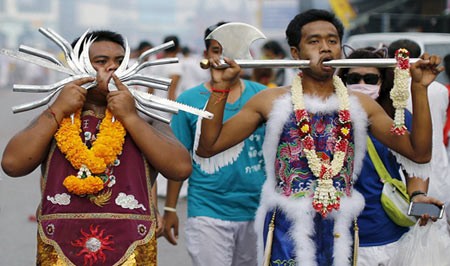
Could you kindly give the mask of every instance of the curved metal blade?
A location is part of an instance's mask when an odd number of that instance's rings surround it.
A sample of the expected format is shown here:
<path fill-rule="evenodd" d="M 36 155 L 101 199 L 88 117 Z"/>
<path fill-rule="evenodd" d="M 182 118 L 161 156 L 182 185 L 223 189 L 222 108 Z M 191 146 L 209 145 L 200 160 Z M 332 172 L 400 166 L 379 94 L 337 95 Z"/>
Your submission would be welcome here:
<path fill-rule="evenodd" d="M 217 41 L 221 44 L 223 50 L 222 55 L 233 59 L 252 59 L 250 52 L 250 46 L 255 40 L 260 39 L 265 39 L 265 36 L 260 30 L 253 26 L 245 23 L 235 22 L 230 22 L 222 25 L 218 27 L 207 36 L 206 39 L 213 39 Z"/>

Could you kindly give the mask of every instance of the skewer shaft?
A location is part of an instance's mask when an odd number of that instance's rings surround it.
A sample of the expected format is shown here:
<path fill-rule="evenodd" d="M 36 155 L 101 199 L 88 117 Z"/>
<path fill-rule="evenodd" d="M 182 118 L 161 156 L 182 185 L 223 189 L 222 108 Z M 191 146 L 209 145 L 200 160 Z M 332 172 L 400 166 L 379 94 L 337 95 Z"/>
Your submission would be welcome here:
<path fill-rule="evenodd" d="M 236 62 L 242 68 L 309 68 L 310 60 L 241 60 L 237 59 Z M 354 67 L 380 67 L 384 68 L 391 67 L 395 67 L 397 63 L 396 59 L 390 58 L 384 59 L 343 59 L 331 60 L 323 63 L 323 65 L 335 67 L 347 68 Z M 203 68 L 209 68 L 209 61 L 202 61 L 199 65 Z M 223 62 L 223 63 L 215 67 L 220 69 L 229 67 L 229 65 Z M 418 58 L 411 58 L 409 63 L 415 63 L 420 59 Z"/>

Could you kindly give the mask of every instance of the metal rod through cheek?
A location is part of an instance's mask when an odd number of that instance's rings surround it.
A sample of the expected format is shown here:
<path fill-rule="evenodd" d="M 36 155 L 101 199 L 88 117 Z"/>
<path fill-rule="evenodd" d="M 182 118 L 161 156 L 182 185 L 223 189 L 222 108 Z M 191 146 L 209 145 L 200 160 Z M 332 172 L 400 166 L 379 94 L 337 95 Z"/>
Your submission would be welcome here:
<path fill-rule="evenodd" d="M 235 59 L 236 63 L 242 68 L 310 68 L 310 60 L 243 60 Z M 392 58 L 388 58 L 384 59 L 340 59 L 323 62 L 323 65 L 327 66 L 336 67 L 346 68 L 357 67 L 383 67 L 381 68 L 395 67 L 397 64 L 397 60 Z M 214 67 L 220 69 L 229 67 L 229 65 L 223 62 L 219 65 Z M 414 63 L 421 59 L 419 58 L 409 58 L 410 63 Z"/>

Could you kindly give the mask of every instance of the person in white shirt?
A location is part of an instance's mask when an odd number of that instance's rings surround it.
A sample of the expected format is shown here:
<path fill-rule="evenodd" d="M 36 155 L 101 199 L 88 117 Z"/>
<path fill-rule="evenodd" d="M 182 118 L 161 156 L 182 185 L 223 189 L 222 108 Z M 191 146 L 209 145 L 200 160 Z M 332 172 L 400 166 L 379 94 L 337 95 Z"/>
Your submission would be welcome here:
<path fill-rule="evenodd" d="M 449 163 L 445 145 L 443 141 L 443 130 L 446 120 L 446 113 L 449 102 L 449 94 L 447 88 L 442 84 L 434 80 L 428 87 L 427 93 L 430 105 L 430 109 L 432 121 L 433 136 L 432 157 L 429 163 L 431 167 L 430 179 L 428 191 L 428 195 L 435 197 L 445 202 L 446 207 L 448 208 L 450 203 L 450 194 L 447 193 L 450 191 L 450 179 Z M 422 53 L 420 46 L 416 42 L 409 39 L 400 39 L 391 43 L 388 48 L 388 53 L 391 58 L 395 57 L 395 51 L 400 48 L 406 48 L 410 53 L 410 58 L 418 58 Z M 408 102 L 408 108 L 411 112 L 412 110 L 411 96 Z"/>

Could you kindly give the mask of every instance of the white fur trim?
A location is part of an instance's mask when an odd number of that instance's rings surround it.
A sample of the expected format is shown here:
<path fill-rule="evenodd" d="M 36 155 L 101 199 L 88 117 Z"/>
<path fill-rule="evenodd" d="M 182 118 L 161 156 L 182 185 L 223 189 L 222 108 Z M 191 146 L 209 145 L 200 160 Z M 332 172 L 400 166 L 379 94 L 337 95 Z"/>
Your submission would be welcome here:
<path fill-rule="evenodd" d="M 290 94 L 288 93 L 275 100 L 267 122 L 265 140 L 263 146 L 267 178 L 262 190 L 260 206 L 257 211 L 255 219 L 255 228 L 258 235 L 257 245 L 259 265 L 262 265 L 264 251 L 263 232 L 265 216 L 267 212 L 277 206 L 283 210 L 287 217 L 293 221 L 301 221 L 293 224 L 291 235 L 294 240 L 298 264 L 305 265 L 316 265 L 315 250 L 315 244 L 311 237 L 314 233 L 313 218 L 316 213 L 312 206 L 312 198 L 289 198 L 281 195 L 275 191 L 275 172 L 274 165 L 278 144 L 283 127 L 293 109 Z M 340 237 L 336 238 L 334 251 L 335 265 L 348 265 L 348 259 L 352 254 L 352 237 L 349 230 L 353 220 L 364 209 L 364 197 L 358 192 L 353 190 L 352 197 L 342 197 L 340 210 L 330 214 L 335 220 L 335 233 L 339 233 Z M 350 96 L 350 114 L 353 125 L 355 146 L 354 172 L 353 177 L 354 181 L 362 167 L 362 161 L 365 155 L 367 131 L 367 116 L 356 97 Z M 324 101 L 317 97 L 312 97 L 304 94 L 306 107 L 310 113 L 323 112 L 335 112 L 338 108 L 338 101 L 335 95 Z"/>
<path fill-rule="evenodd" d="M 205 158 L 198 156 L 195 152 L 197 149 L 199 143 L 199 139 L 201 134 L 201 126 L 202 118 L 199 116 L 196 125 L 196 129 L 194 141 L 193 150 L 194 151 L 192 156 L 194 161 L 199 165 L 201 170 L 208 174 L 212 174 L 216 172 L 221 168 L 225 166 L 233 164 L 237 159 L 242 151 L 244 147 L 244 141 L 241 142 L 228 149 L 209 158 Z M 206 107 L 207 102 L 204 106 Z"/>
<path fill-rule="evenodd" d="M 413 162 L 413 161 L 390 149 L 390 150 L 395 157 L 397 161 L 408 174 L 410 176 L 419 177 L 417 178 L 427 179 L 430 175 L 432 167 L 431 168 L 431 163 L 420 164 Z"/>

